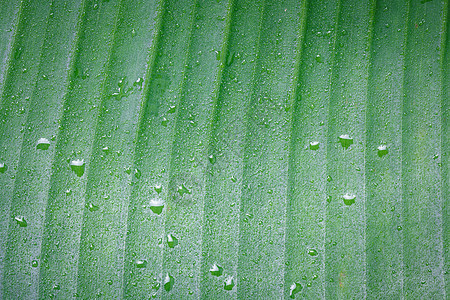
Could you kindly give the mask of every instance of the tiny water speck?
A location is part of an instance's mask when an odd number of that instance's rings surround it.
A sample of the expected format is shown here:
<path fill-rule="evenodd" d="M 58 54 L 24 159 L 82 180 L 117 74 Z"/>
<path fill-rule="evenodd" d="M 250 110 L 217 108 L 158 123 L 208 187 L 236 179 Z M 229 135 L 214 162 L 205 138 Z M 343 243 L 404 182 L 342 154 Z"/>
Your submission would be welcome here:
<path fill-rule="evenodd" d="M 210 270 L 211 275 L 216 276 L 221 276 L 223 272 L 223 268 L 219 265 L 218 264 L 214 264 L 210 269 L 209 272 Z"/>
<path fill-rule="evenodd" d="M 346 149 L 352 145 L 353 143 L 353 138 L 351 138 L 348 134 L 344 134 L 339 136 L 339 140 L 343 148 Z"/>
<path fill-rule="evenodd" d="M 232 276 L 228 277 L 225 281 L 224 285 L 224 289 L 228 291 L 232 290 L 235 285 L 234 280 Z"/>
<path fill-rule="evenodd" d="M 344 203 L 345 204 L 349 206 L 355 203 L 355 200 L 356 196 L 352 194 L 346 193 L 347 194 L 343 195 L 343 199 Z"/>
<path fill-rule="evenodd" d="M 76 159 L 78 160 L 72 160 L 70 163 L 71 170 L 79 177 L 83 176 L 83 175 L 85 171 L 85 164 L 84 160 L 80 160 Z"/>
<path fill-rule="evenodd" d="M 48 149 L 50 145 L 50 141 L 48 139 L 44 138 L 39 138 L 37 142 L 36 149 L 42 150 L 46 150 Z"/>
<path fill-rule="evenodd" d="M 139 268 L 146 268 L 147 264 L 147 261 L 145 260 L 136 260 L 135 263 L 136 267 Z"/>
<path fill-rule="evenodd" d="M 377 147 L 378 153 L 377 153 L 379 157 L 382 157 L 388 154 L 388 150 L 386 145 L 381 145 Z"/>
<path fill-rule="evenodd" d="M 15 220 L 20 227 L 27 227 L 27 220 L 26 222 L 25 217 L 21 216 L 17 216 L 16 215 Z"/>
<path fill-rule="evenodd" d="M 312 141 L 311 143 L 310 141 L 310 149 L 313 150 L 318 150 L 320 146 L 320 142 L 316 141 Z"/>
<path fill-rule="evenodd" d="M 158 184 L 159 185 L 155 185 L 154 189 L 159 195 L 162 191 L 162 185 Z"/>

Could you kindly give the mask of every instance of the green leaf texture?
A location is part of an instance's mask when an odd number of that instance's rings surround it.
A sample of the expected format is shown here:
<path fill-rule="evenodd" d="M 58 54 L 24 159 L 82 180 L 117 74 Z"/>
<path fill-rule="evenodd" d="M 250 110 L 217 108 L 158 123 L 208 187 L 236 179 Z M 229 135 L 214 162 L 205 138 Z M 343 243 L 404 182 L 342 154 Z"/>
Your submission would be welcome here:
<path fill-rule="evenodd" d="M 449 201 L 449 122 L 450 85 L 449 0 L 279 0 L 9 0 L 0 2 L 0 299 L 446 299 L 450 296 L 449 271 L 450 214 Z"/>

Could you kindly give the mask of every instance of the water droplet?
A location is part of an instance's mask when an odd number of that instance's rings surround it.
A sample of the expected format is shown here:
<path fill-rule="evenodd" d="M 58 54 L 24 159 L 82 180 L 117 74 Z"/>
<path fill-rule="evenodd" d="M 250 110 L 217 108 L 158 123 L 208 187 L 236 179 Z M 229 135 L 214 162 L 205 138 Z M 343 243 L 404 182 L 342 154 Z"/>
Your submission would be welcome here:
<path fill-rule="evenodd" d="M 332 177 L 329 175 L 327 175 L 327 182 L 331 182 L 332 181 Z"/>
<path fill-rule="evenodd" d="M 317 56 L 316 54 L 315 60 L 319 63 L 323 63 L 323 58 L 318 54 Z"/>
<path fill-rule="evenodd" d="M 172 105 L 174 106 L 170 106 L 168 112 L 169 113 L 175 113 L 176 111 L 176 106 Z"/>
<path fill-rule="evenodd" d="M 177 190 L 180 195 L 181 196 L 182 196 L 187 193 L 187 194 L 191 194 L 191 191 L 184 186 L 184 184 L 180 185 L 182 186 L 178 186 Z"/>
<path fill-rule="evenodd" d="M 158 199 L 152 199 L 150 202 L 150 208 L 154 214 L 160 215 L 162 213 L 164 206 L 164 202 L 162 200 Z"/>
<path fill-rule="evenodd" d="M 234 176 L 230 176 L 232 177 L 230 178 L 232 182 L 235 182 L 233 183 L 237 182 L 237 180 Z"/>
<path fill-rule="evenodd" d="M 327 201 L 329 204 L 331 202 L 332 198 L 331 196 L 327 196 L 326 202 Z"/>
<path fill-rule="evenodd" d="M 91 202 L 88 206 L 89 211 L 94 212 L 99 210 L 100 208 L 99 206 L 95 205 L 92 203 Z"/>
<path fill-rule="evenodd" d="M 20 227 L 27 227 L 27 220 L 26 222 L 25 217 L 21 216 L 17 216 L 16 215 L 15 220 Z"/>
<path fill-rule="evenodd" d="M 7 170 L 7 165 L 4 163 L 0 163 L 0 173 L 5 173 Z"/>
<path fill-rule="evenodd" d="M 53 287 L 54 290 L 60 290 L 61 288 L 59 284 L 55 284 Z"/>
<path fill-rule="evenodd" d="M 349 206 L 355 203 L 355 200 L 356 196 L 352 194 L 346 193 L 347 194 L 343 195 L 344 204 L 349 205 Z"/>
<path fill-rule="evenodd" d="M 147 261 L 145 260 L 136 260 L 135 263 L 136 267 L 139 268 L 146 268 L 147 264 Z"/>
<path fill-rule="evenodd" d="M 290 298 L 294 299 L 296 294 L 300 292 L 303 288 L 301 284 L 299 283 L 294 282 L 290 287 L 290 289 L 289 294 Z"/>
<path fill-rule="evenodd" d="M 234 280 L 232 276 L 228 277 L 225 281 L 224 285 L 224 289 L 228 291 L 232 290 L 235 285 Z"/>
<path fill-rule="evenodd" d="M 210 163 L 213 164 L 216 162 L 216 159 L 214 155 L 209 155 L 208 158 Z"/>
<path fill-rule="evenodd" d="M 113 280 L 109 279 L 107 282 L 108 285 L 112 285 L 113 284 Z"/>
<path fill-rule="evenodd" d="M 377 147 L 378 153 L 377 153 L 379 157 L 382 157 L 388 154 L 388 150 L 386 145 L 381 145 Z"/>
<path fill-rule="evenodd" d="M 138 90 L 142 89 L 143 83 L 143 78 L 139 78 L 133 83 L 133 87 L 134 86 L 138 88 Z"/>
<path fill-rule="evenodd" d="M 70 163 L 71 170 L 79 177 L 83 176 L 83 175 L 85 171 L 85 162 L 82 160 L 78 160 L 78 159 L 76 160 L 72 160 Z"/>
<path fill-rule="evenodd" d="M 339 136 L 339 140 L 343 148 L 346 149 L 352 145 L 353 143 L 353 138 L 351 138 L 348 134 L 344 134 Z"/>
<path fill-rule="evenodd" d="M 154 188 L 155 190 L 158 194 L 162 192 L 162 185 L 158 184 L 157 186 L 156 184 Z"/>
<path fill-rule="evenodd" d="M 168 121 L 164 116 L 161 122 L 161 125 L 165 127 L 167 127 L 168 123 Z"/>
<path fill-rule="evenodd" d="M 314 141 L 310 142 L 310 149 L 313 150 L 318 150 L 320 146 L 320 143 L 317 141 Z"/>
<path fill-rule="evenodd" d="M 164 288 L 166 291 L 170 291 L 173 288 L 174 284 L 174 278 L 168 273 L 167 273 L 164 279 L 163 284 Z"/>
<path fill-rule="evenodd" d="M 172 234 L 168 234 L 167 237 L 167 242 L 169 247 L 172 248 L 173 248 L 178 245 L 178 239 L 174 236 Z"/>
<path fill-rule="evenodd" d="M 36 148 L 37 149 L 42 150 L 46 150 L 48 149 L 50 145 L 50 141 L 48 139 L 44 138 L 40 138 L 37 143 Z"/>
<path fill-rule="evenodd" d="M 134 172 L 134 176 L 138 179 L 140 179 L 141 175 L 141 171 L 139 169 L 135 169 Z"/>
<path fill-rule="evenodd" d="M 109 153 L 109 148 L 106 146 L 102 148 L 102 151 L 106 153 Z"/>
<path fill-rule="evenodd" d="M 31 264 L 31 265 L 33 268 L 37 268 L 39 265 L 38 261 L 37 260 L 33 260 Z"/>
<path fill-rule="evenodd" d="M 318 251 L 314 249 L 309 249 L 308 252 L 309 255 L 312 256 L 317 256 L 318 255 Z"/>
<path fill-rule="evenodd" d="M 397 226 L 397 230 L 400 231 L 402 230 L 402 226 Z"/>
<path fill-rule="evenodd" d="M 223 272 L 223 268 L 219 265 L 218 264 L 214 264 L 210 269 L 209 272 L 210 270 L 211 275 L 216 276 L 221 276 Z"/>

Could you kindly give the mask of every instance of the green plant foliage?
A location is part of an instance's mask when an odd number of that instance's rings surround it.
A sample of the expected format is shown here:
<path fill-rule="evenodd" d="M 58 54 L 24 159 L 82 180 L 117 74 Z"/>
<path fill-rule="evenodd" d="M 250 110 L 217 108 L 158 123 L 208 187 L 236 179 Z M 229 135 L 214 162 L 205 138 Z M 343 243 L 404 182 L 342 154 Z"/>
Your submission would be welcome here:
<path fill-rule="evenodd" d="M 374 299 L 445 299 L 449 297 L 449 149 L 450 49 L 449 0 L 298 0 L 147 0 L 9 0 L 0 2 L 0 299 Z"/>

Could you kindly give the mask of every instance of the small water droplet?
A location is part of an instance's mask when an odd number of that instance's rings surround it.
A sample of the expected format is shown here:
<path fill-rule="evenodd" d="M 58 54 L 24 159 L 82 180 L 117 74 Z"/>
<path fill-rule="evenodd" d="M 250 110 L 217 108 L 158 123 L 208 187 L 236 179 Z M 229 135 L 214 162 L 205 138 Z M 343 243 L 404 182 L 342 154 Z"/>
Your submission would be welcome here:
<path fill-rule="evenodd" d="M 7 170 L 7 165 L 4 163 L 0 163 L 0 173 L 5 173 Z"/>
<path fill-rule="evenodd" d="M 169 107 L 168 113 L 175 113 L 176 111 L 176 107 L 177 106 L 173 105 Z"/>
<path fill-rule="evenodd" d="M 141 91 L 143 84 L 143 78 L 138 78 L 133 84 L 133 86 L 137 87 L 139 91 L 140 89 Z"/>
<path fill-rule="evenodd" d="M 331 202 L 332 198 L 331 196 L 327 196 L 326 202 L 327 201 L 329 204 Z"/>
<path fill-rule="evenodd" d="M 402 230 L 402 226 L 397 226 L 397 230 L 400 231 Z"/>
<path fill-rule="evenodd" d="M 352 194 L 346 193 L 347 194 L 343 195 L 343 199 L 344 203 L 345 204 L 349 206 L 355 203 L 355 200 L 356 196 Z"/>
<path fill-rule="evenodd" d="M 59 284 L 55 284 L 53 287 L 54 290 L 60 290 L 61 288 Z"/>
<path fill-rule="evenodd" d="M 379 157 L 382 157 L 388 154 L 388 150 L 386 145 L 381 145 L 377 147 L 378 153 L 377 153 Z"/>
<path fill-rule="evenodd" d="M 150 202 L 150 208 L 155 214 L 160 215 L 162 213 L 164 206 L 164 202 L 162 200 L 158 199 L 152 199 Z"/>
<path fill-rule="evenodd" d="M 169 247 L 172 248 L 173 248 L 178 245 L 178 239 L 174 236 L 172 234 L 168 234 L 167 237 L 167 242 Z"/>
<path fill-rule="evenodd" d="M 232 276 L 228 277 L 225 281 L 224 285 L 224 289 L 228 291 L 232 290 L 235 285 L 234 280 Z"/>
<path fill-rule="evenodd" d="M 332 181 L 332 177 L 329 175 L 327 175 L 327 182 L 331 182 Z"/>
<path fill-rule="evenodd" d="M 187 193 L 187 194 L 191 194 L 191 191 L 184 186 L 184 184 L 180 185 L 182 186 L 178 186 L 177 190 L 180 195 L 181 196 L 182 196 Z"/>
<path fill-rule="evenodd" d="M 25 217 L 21 216 L 17 216 L 16 215 L 15 220 L 20 227 L 27 227 L 27 220 L 26 222 Z"/>
<path fill-rule="evenodd" d="M 141 171 L 139 169 L 135 169 L 134 172 L 134 176 L 138 179 L 142 178 L 141 177 Z"/>
<path fill-rule="evenodd" d="M 162 126 L 167 127 L 168 123 L 168 120 L 164 117 L 163 116 L 161 123 Z"/>
<path fill-rule="evenodd" d="M 159 195 L 162 191 L 162 185 L 158 184 L 157 186 L 156 184 L 154 188 L 155 190 Z"/>
<path fill-rule="evenodd" d="M 232 182 L 235 182 L 233 183 L 237 182 L 237 180 L 234 176 L 230 176 L 232 177 L 230 178 Z"/>
<path fill-rule="evenodd" d="M 37 149 L 42 150 L 46 150 L 48 149 L 50 145 L 50 141 L 48 139 L 44 138 L 40 138 L 37 143 L 36 148 Z"/>
<path fill-rule="evenodd" d="M 33 260 L 31 264 L 31 265 L 33 268 L 37 268 L 39 265 L 38 261 L 37 260 Z"/>
<path fill-rule="evenodd" d="M 314 249 L 309 249 L 308 252 L 309 255 L 312 256 L 317 256 L 318 255 L 318 251 Z"/>
<path fill-rule="evenodd" d="M 174 278 L 168 273 L 167 273 L 164 279 L 163 284 L 164 288 L 166 291 L 170 291 L 173 288 L 174 284 Z"/>
<path fill-rule="evenodd" d="M 108 285 L 112 285 L 113 284 L 113 280 L 109 279 L 107 282 Z"/>
<path fill-rule="evenodd" d="M 346 149 L 352 145 L 353 143 L 353 138 L 351 138 L 348 134 L 344 134 L 339 136 L 339 140 L 343 148 Z"/>
<path fill-rule="evenodd" d="M 300 292 L 303 288 L 301 284 L 299 283 L 294 282 L 290 287 L 290 289 L 289 294 L 290 298 L 294 299 L 296 294 Z"/>
<path fill-rule="evenodd" d="M 318 150 L 320 146 L 320 143 L 317 141 L 314 141 L 310 142 L 310 149 L 313 150 Z"/>
<path fill-rule="evenodd" d="M 135 263 L 136 267 L 139 268 L 146 268 L 147 264 L 147 261 L 145 260 L 136 260 Z"/>
<path fill-rule="evenodd" d="M 106 153 L 109 153 L 109 147 L 106 146 L 102 148 L 102 151 Z"/>
<path fill-rule="evenodd" d="M 99 206 L 95 205 L 92 203 L 91 202 L 88 206 L 89 211 L 94 212 L 99 210 L 100 208 Z"/>
<path fill-rule="evenodd" d="M 83 176 L 83 175 L 85 171 L 85 162 L 82 160 L 78 160 L 78 159 L 76 160 L 72 160 L 70 163 L 71 170 L 79 177 Z"/>
<path fill-rule="evenodd" d="M 211 275 L 216 276 L 221 276 L 223 272 L 223 268 L 219 265 L 218 264 L 214 264 L 210 269 L 209 272 L 210 270 Z"/>
<path fill-rule="evenodd" d="M 315 56 L 315 60 L 319 63 L 323 63 L 323 59 L 320 54 L 319 54 Z"/>
<path fill-rule="evenodd" d="M 214 155 L 209 155 L 208 158 L 210 163 L 213 164 L 216 162 L 216 159 Z"/>

